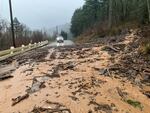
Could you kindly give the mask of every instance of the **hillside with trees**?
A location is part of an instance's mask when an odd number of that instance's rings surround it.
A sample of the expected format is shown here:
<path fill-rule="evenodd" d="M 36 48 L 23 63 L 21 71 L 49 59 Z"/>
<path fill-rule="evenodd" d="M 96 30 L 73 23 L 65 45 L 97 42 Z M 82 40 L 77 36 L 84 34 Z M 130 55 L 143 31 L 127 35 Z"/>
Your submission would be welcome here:
<path fill-rule="evenodd" d="M 75 37 L 76 37 L 86 32 L 87 34 L 87 32 L 91 34 L 94 33 L 94 34 L 105 35 L 109 32 L 107 31 L 113 31 L 113 34 L 117 32 L 122 32 L 123 28 L 125 28 L 129 27 L 133 25 L 139 25 L 148 24 L 150 21 L 150 0 L 85 0 L 85 4 L 81 8 L 77 9 L 76 10 L 73 15 L 71 22 L 71 30 Z M 122 26 L 122 28 L 117 27 L 119 26 Z"/>
<path fill-rule="evenodd" d="M 24 24 L 22 24 L 15 16 L 14 20 L 14 24 L 15 36 L 15 42 L 17 47 L 21 46 L 22 44 L 25 45 L 30 44 L 28 43 L 33 43 L 42 41 L 49 38 L 49 36 L 46 31 L 40 30 L 32 30 Z M 3 19 L 0 19 L 0 50 L 3 50 L 8 49 L 13 45 L 12 43 L 12 39 L 11 28 L 10 23 Z"/>

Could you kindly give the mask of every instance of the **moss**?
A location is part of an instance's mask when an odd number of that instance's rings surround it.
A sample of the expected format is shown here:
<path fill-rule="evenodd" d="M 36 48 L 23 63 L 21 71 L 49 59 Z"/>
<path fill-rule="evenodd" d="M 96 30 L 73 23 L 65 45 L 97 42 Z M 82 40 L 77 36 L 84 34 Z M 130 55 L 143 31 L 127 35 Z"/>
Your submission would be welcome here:
<path fill-rule="evenodd" d="M 140 108 L 141 111 L 143 108 L 142 104 L 138 101 L 133 100 L 129 99 L 126 101 L 126 102 L 132 106 L 136 108 Z"/>

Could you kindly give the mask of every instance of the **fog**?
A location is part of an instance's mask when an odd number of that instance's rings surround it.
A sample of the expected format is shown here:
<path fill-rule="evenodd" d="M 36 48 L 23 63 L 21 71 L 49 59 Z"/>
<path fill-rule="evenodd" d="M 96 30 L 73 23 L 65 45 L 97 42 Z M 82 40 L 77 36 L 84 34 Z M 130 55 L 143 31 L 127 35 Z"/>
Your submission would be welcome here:
<path fill-rule="evenodd" d="M 57 25 L 60 25 L 71 22 L 71 18 L 75 9 L 79 8 L 83 5 L 84 1 L 85 0 L 12 0 L 13 10 L 13 16 L 18 18 L 20 22 L 25 24 L 31 28 L 33 29 L 46 28 L 51 28 Z M 8 5 L 9 0 L 0 0 L 0 17 L 7 19 L 9 22 L 9 3 Z"/>

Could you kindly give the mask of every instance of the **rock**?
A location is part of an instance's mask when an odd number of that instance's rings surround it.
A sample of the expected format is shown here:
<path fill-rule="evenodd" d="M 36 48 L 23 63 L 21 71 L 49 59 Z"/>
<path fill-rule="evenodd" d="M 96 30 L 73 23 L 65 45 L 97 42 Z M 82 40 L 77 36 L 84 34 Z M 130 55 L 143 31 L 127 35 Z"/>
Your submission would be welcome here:
<path fill-rule="evenodd" d="M 63 65 L 63 69 L 66 70 L 71 69 L 72 70 L 75 66 L 74 62 L 69 61 L 68 63 L 67 61 L 67 63 Z"/>
<path fill-rule="evenodd" d="M 111 76 L 111 75 L 108 68 L 100 68 L 102 69 L 94 67 L 95 70 L 99 72 L 100 75 Z"/>
<path fill-rule="evenodd" d="M 12 78 L 14 77 L 10 74 L 17 68 L 11 65 L 7 65 L 9 66 L 6 66 L 2 68 L 0 68 L 0 81 L 5 80 L 11 78 Z"/>
<path fill-rule="evenodd" d="M 149 83 L 150 85 L 150 73 L 148 73 L 144 72 L 143 77 L 143 78 L 142 82 L 145 83 Z"/>
<path fill-rule="evenodd" d="M 107 69 L 100 69 L 99 72 L 100 75 L 105 75 L 107 73 Z"/>
<path fill-rule="evenodd" d="M 42 82 L 37 80 L 37 78 L 34 78 L 32 84 L 32 86 L 25 91 L 28 93 L 34 93 L 40 90 L 41 89 L 46 87 L 45 84 L 46 83 L 42 81 Z"/>
<path fill-rule="evenodd" d="M 142 79 L 140 74 L 138 74 L 135 78 L 134 82 L 136 84 L 134 85 L 142 86 L 141 82 L 141 78 Z"/>

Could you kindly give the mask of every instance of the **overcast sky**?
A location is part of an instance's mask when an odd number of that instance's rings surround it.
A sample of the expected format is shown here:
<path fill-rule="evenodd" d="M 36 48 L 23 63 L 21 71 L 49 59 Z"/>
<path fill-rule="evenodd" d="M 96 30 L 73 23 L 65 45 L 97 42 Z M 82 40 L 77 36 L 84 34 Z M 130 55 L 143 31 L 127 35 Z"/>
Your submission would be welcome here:
<path fill-rule="evenodd" d="M 19 20 L 21 22 L 33 29 L 46 28 L 51 28 L 57 25 L 61 25 L 67 23 L 69 23 L 73 14 L 74 10 L 82 6 L 84 2 L 84 0 L 12 0 L 13 7 L 14 17 L 17 17 Z M 0 16 L 9 20 L 9 8 L 8 1 L 10 0 L 0 0 Z"/>

